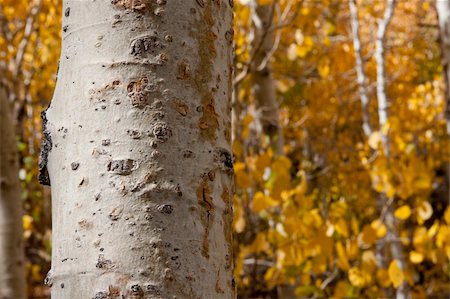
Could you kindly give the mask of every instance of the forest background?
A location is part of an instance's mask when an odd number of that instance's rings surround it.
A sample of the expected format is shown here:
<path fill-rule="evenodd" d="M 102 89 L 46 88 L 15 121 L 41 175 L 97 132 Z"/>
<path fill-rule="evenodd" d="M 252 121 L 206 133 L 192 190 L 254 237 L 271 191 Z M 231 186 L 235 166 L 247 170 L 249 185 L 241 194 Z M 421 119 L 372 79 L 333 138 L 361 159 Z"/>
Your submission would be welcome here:
<path fill-rule="evenodd" d="M 410 295 L 414 298 L 447 298 L 450 293 L 450 278 L 449 138 L 447 57 L 450 51 L 438 3 L 426 0 L 397 1 L 367 0 L 356 1 L 333 0 L 236 0 L 234 24 L 235 68 L 232 129 L 235 177 L 234 220 L 235 273 L 240 298 L 368 298 Z M 42 282 L 50 266 L 51 242 L 51 192 L 38 183 L 38 160 L 42 135 L 41 113 L 49 104 L 55 85 L 60 50 L 62 9 L 60 0 L 0 0 L 0 84 L 6 90 L 16 134 L 20 165 L 21 196 L 29 298 L 49 298 L 49 290 Z"/>

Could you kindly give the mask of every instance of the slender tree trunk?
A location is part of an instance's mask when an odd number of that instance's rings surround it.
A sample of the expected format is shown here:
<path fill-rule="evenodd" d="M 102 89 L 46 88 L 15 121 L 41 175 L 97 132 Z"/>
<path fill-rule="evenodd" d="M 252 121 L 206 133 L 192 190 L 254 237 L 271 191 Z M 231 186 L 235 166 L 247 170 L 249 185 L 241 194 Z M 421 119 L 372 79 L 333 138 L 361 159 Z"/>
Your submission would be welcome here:
<path fill-rule="evenodd" d="M 22 215 L 20 183 L 18 175 L 19 169 L 16 137 L 12 115 L 12 110 L 8 100 L 6 92 L 0 84 L 0 117 L 2 124 L 0 127 L 0 231 L 0 299 L 19 299 L 26 298 L 26 284 L 24 266 L 25 268 L 23 241 Z"/>
<path fill-rule="evenodd" d="M 447 134 L 450 135 L 450 1 L 441 1 L 437 0 L 436 3 L 436 7 L 438 14 L 440 33 L 441 40 L 442 58 L 442 62 L 445 82 L 446 92 L 445 96 L 446 102 L 446 106 L 445 115 L 447 126 Z"/>
<path fill-rule="evenodd" d="M 396 0 L 387 0 L 383 19 L 379 21 L 376 39 L 375 57 L 376 63 L 377 85 L 376 85 L 378 105 L 378 114 L 381 138 L 384 154 L 388 164 L 390 159 L 390 143 L 387 125 L 389 117 L 389 100 L 385 88 L 386 83 L 385 62 L 385 42 L 387 29 L 392 19 L 396 3 Z M 388 232 L 387 236 L 390 242 L 392 258 L 396 260 L 401 270 L 405 271 L 407 267 L 405 252 L 402 244 L 394 215 L 393 207 L 391 206 L 393 199 L 384 194 L 380 194 L 380 201 L 384 202 L 387 207 L 385 216 Z M 406 299 L 410 298 L 409 287 L 405 280 L 396 290 L 396 299 Z"/>
<path fill-rule="evenodd" d="M 272 69 L 270 59 L 271 53 L 274 43 L 273 19 L 274 13 L 274 4 L 269 4 L 263 5 L 254 0 L 251 5 L 252 9 L 252 16 L 254 31 L 254 38 L 252 44 L 252 48 L 254 53 L 254 57 L 252 63 L 251 72 L 253 93 L 255 98 L 255 108 L 260 114 L 260 121 L 263 133 L 267 134 L 271 138 L 271 142 L 279 155 L 283 155 L 283 138 L 282 129 L 279 122 L 279 106 L 276 96 L 275 81 L 272 74 Z"/>
<path fill-rule="evenodd" d="M 364 63 L 362 54 L 361 43 L 359 33 L 359 29 L 358 12 L 356 4 L 356 0 L 350 0 L 349 5 L 351 16 L 351 20 L 352 36 L 355 55 L 356 66 L 357 80 L 358 86 L 362 109 L 362 126 L 364 134 L 368 137 L 372 134 L 373 130 L 370 120 L 370 99 L 368 93 L 366 82 L 366 76 L 364 68 Z"/>
<path fill-rule="evenodd" d="M 436 7 L 438 16 L 440 32 L 441 48 L 442 54 L 441 52 L 445 89 L 445 118 L 446 122 L 447 136 L 450 136 L 450 1 L 436 1 Z M 444 181 L 437 190 L 438 199 L 447 204 L 448 200 L 450 187 L 450 162 L 448 162 L 443 165 L 444 170 L 443 173 Z"/>
<path fill-rule="evenodd" d="M 232 272 L 231 222 L 232 216 L 231 200 L 233 168 L 230 150 L 230 128 L 232 50 L 232 1 L 136 0 L 88 1 L 66 0 L 64 6 L 62 54 L 56 90 L 51 106 L 43 117 L 49 121 L 44 130 L 45 140 L 42 154 L 41 180 L 52 185 L 53 211 L 53 237 L 52 268 L 46 280 L 52 287 L 52 299 L 119 298 L 235 298 L 235 287 Z M 44 175 L 47 166 L 49 178 Z"/>

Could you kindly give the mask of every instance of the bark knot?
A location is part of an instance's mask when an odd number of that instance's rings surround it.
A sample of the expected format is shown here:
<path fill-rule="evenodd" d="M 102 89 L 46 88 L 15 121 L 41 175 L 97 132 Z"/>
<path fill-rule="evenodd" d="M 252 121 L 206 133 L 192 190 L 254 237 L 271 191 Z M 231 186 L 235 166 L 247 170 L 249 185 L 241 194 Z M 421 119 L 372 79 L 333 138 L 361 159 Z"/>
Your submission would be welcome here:
<path fill-rule="evenodd" d="M 48 155 L 52 148 L 52 141 L 50 133 L 47 128 L 47 118 L 46 114 L 49 107 L 47 109 L 41 112 L 41 116 L 43 129 L 43 137 L 41 143 L 41 150 L 39 160 L 39 172 L 38 179 L 41 184 L 50 186 L 50 180 L 48 170 L 47 171 Z"/>

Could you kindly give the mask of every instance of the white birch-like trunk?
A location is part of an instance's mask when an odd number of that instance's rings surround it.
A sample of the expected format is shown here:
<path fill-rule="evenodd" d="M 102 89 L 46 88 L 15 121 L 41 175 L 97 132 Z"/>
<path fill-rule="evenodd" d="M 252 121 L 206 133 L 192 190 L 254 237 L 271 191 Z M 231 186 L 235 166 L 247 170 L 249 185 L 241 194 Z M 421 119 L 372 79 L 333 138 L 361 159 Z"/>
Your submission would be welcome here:
<path fill-rule="evenodd" d="M 445 115 L 447 136 L 450 136 L 450 1 L 438 0 L 436 3 L 436 8 L 438 15 L 440 34 L 441 53 L 445 88 Z M 438 190 L 439 198 L 442 198 L 443 201 L 448 202 L 450 183 L 450 163 L 448 162 L 444 164 L 444 181 Z"/>
<path fill-rule="evenodd" d="M 48 121 L 44 130 L 46 138 L 41 164 L 42 172 L 41 181 L 45 182 L 45 161 L 48 154 L 48 170 L 53 202 L 53 238 L 52 269 L 45 281 L 52 286 L 52 299 L 123 298 L 235 298 L 231 236 L 232 208 L 231 204 L 233 168 L 230 147 L 230 110 L 232 59 L 232 0 L 117 0 L 107 1 L 65 0 L 64 5 L 62 53 L 56 90 L 51 105 L 46 114 Z"/>
<path fill-rule="evenodd" d="M 355 56 L 355 66 L 357 75 L 357 79 L 359 94 L 361 102 L 362 112 L 362 127 L 364 134 L 369 138 L 373 131 L 370 120 L 370 99 L 368 93 L 366 82 L 366 76 L 364 68 L 364 63 L 362 54 L 361 43 L 359 33 L 359 29 L 358 12 L 356 2 L 356 0 L 349 0 L 349 4 L 351 19 L 352 37 Z"/>
<path fill-rule="evenodd" d="M 273 28 L 274 4 L 260 4 L 255 0 L 251 4 L 254 35 L 252 46 L 254 53 L 251 70 L 252 84 L 252 88 L 255 100 L 255 107 L 259 114 L 259 120 L 261 124 L 263 133 L 269 135 L 272 143 L 275 147 L 278 154 L 282 156 L 284 143 L 282 129 L 279 122 L 279 106 L 276 96 L 275 81 L 273 77 L 270 56 L 275 41 Z M 277 143 L 273 142 L 276 136 Z"/>
<path fill-rule="evenodd" d="M 447 127 L 447 134 L 450 135 L 450 1 L 444 0 L 436 0 L 436 7 L 438 15 L 440 33 L 442 54 L 442 62 L 445 82 L 446 90 L 445 98 L 446 100 L 446 105 L 445 116 Z"/>
<path fill-rule="evenodd" d="M 0 299 L 22 299 L 26 298 L 25 259 L 24 255 L 22 219 L 21 194 L 21 188 L 18 174 L 19 170 L 17 146 L 14 124 L 12 117 L 12 110 L 9 103 L 5 89 L 0 84 L 0 118 L 1 122 L 0 131 L 0 231 Z"/>
<path fill-rule="evenodd" d="M 376 44 L 375 53 L 377 80 L 376 85 L 378 105 L 378 114 L 380 131 L 384 154 L 388 164 L 390 159 L 390 141 L 387 127 L 389 116 L 389 100 L 385 88 L 386 83 L 385 62 L 385 42 L 387 29 L 392 19 L 396 3 L 396 0 L 387 0 L 384 16 L 379 22 L 376 38 Z M 387 236 L 390 242 L 392 258 L 398 262 L 399 267 L 402 271 L 406 271 L 407 265 L 405 251 L 402 243 L 400 237 L 392 206 L 388 206 L 385 216 L 388 232 Z M 405 280 L 396 290 L 396 299 L 407 299 L 411 298 L 408 285 Z M 380 200 L 387 205 L 391 205 L 393 201 L 384 194 L 380 194 Z"/>

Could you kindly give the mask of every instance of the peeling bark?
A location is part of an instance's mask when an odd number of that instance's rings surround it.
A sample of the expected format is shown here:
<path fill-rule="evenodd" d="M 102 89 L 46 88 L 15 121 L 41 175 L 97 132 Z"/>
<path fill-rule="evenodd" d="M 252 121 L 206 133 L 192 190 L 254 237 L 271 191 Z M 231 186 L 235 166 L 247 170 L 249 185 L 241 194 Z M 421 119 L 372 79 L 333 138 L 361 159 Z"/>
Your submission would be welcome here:
<path fill-rule="evenodd" d="M 0 299 L 26 299 L 25 261 L 24 258 L 22 218 L 20 183 L 18 175 L 19 171 L 18 157 L 14 123 L 12 119 L 12 110 L 7 97 L 6 92 L 0 84 L 0 117 L 2 124 L 0 127 L 0 140 L 1 144 L 0 149 Z"/>
<path fill-rule="evenodd" d="M 232 9 L 229 1 L 141 0 L 90 1 L 66 0 L 63 11 L 70 11 L 63 19 L 63 36 L 62 53 L 57 85 L 52 103 L 46 114 L 48 121 L 46 129 L 51 137 L 52 148 L 48 155 L 47 167 L 52 186 L 53 210 L 53 239 L 52 268 L 45 282 L 52 287 L 52 298 L 74 298 L 235 298 L 235 286 L 233 277 L 231 237 L 232 201 L 232 164 L 230 144 L 230 126 L 232 53 L 229 38 L 232 22 Z"/>

